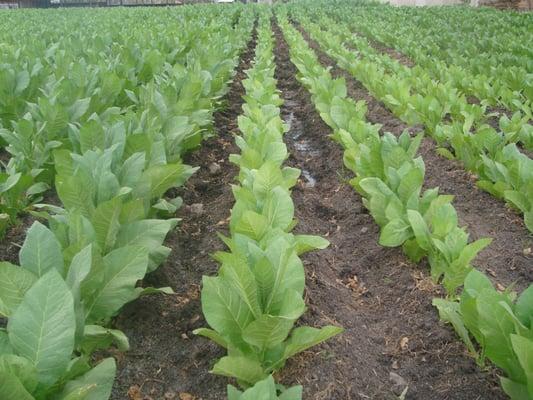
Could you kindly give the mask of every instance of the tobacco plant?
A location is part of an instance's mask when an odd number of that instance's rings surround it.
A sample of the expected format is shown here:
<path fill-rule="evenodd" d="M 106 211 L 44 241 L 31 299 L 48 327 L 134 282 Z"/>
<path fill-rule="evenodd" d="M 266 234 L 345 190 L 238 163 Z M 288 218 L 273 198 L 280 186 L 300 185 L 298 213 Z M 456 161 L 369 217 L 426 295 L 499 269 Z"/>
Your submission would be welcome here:
<path fill-rule="evenodd" d="M 194 332 L 207 337 L 226 349 L 227 354 L 213 366 L 213 373 L 235 378 L 243 388 L 254 387 L 241 394 L 230 386 L 228 395 L 231 400 L 259 395 L 266 399 L 277 399 L 276 389 L 269 375 L 283 367 L 288 358 L 341 332 L 341 328 L 329 326 L 319 329 L 311 327 L 294 327 L 295 322 L 306 311 L 303 296 L 305 281 L 305 272 L 299 256 L 305 252 L 326 247 L 329 243 L 320 237 L 304 235 L 295 235 L 290 232 L 295 225 L 294 208 L 289 189 L 296 183 L 300 170 L 281 166 L 288 154 L 282 139 L 286 127 L 281 120 L 279 106 L 281 102 L 275 84 L 270 24 L 264 14 L 260 22 L 256 55 L 253 68 L 247 71 L 244 113 L 239 119 L 239 126 L 242 136 L 235 138 L 242 154 L 232 156 L 230 160 L 240 167 L 239 184 L 232 187 L 236 202 L 231 212 L 230 237 L 222 237 L 229 251 L 215 253 L 215 258 L 221 265 L 217 277 L 204 277 L 201 299 L 203 313 L 210 328 L 199 329 Z M 301 399 L 301 389 L 295 388 L 281 394 L 282 399 Z"/>

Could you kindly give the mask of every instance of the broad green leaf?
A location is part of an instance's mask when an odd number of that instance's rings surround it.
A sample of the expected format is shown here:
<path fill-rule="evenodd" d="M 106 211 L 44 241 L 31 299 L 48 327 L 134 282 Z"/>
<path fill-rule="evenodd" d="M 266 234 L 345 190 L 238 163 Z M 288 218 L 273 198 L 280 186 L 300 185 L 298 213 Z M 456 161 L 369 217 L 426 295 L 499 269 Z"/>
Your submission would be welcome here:
<path fill-rule="evenodd" d="M 461 265 L 468 265 L 476 256 L 481 250 L 487 246 L 492 242 L 492 238 L 483 238 L 467 245 L 462 251 L 458 259 L 458 263 Z"/>
<path fill-rule="evenodd" d="M 216 343 L 220 346 L 227 349 L 228 348 L 228 344 L 224 338 L 215 331 L 211 329 L 205 328 L 200 328 L 193 331 L 194 334 L 197 335 L 203 336 L 210 339 Z"/>
<path fill-rule="evenodd" d="M 203 289 L 201 293 L 202 311 L 208 323 L 211 327 L 225 338 L 230 338 L 232 343 L 239 344 L 242 340 L 242 333 L 248 324 L 253 320 L 253 316 L 250 310 L 244 301 L 240 298 L 239 294 L 230 288 L 225 281 L 220 278 L 203 276 Z"/>
<path fill-rule="evenodd" d="M 74 380 L 67 383 L 61 393 L 57 398 L 57 400 L 73 400 L 78 399 L 77 394 L 83 394 L 82 400 L 102 400 L 109 399 L 111 392 L 116 372 L 116 365 L 113 358 L 106 358 L 94 368 Z"/>
<path fill-rule="evenodd" d="M 53 269 L 46 274 L 42 276 L 26 294 L 22 302 L 9 320 L 7 329 L 12 347 L 19 355 L 27 358 L 36 366 L 39 376 L 39 381 L 46 385 L 51 385 L 65 372 L 74 348 L 74 338 L 76 325 L 72 293 L 67 286 L 57 271 Z"/>
<path fill-rule="evenodd" d="M 4 399 L 23 400 L 36 400 L 24 387 L 18 378 L 10 373 L 4 371 L 0 371 L 0 398 Z"/>
<path fill-rule="evenodd" d="M 526 289 L 522 293 L 518 298 L 515 307 L 515 313 L 518 319 L 526 326 L 533 328 L 533 285 L 531 285 Z"/>
<path fill-rule="evenodd" d="M 427 225 L 421 214 L 415 210 L 407 210 L 407 216 L 412 229 L 415 235 L 416 240 L 419 246 L 423 249 L 427 251 L 431 248 L 431 234 Z"/>
<path fill-rule="evenodd" d="M 283 342 L 287 337 L 293 325 L 293 320 L 265 314 L 252 322 L 244 329 L 243 336 L 244 340 L 250 344 L 262 350 L 275 346 Z"/>
<path fill-rule="evenodd" d="M 253 211 L 245 211 L 234 227 L 234 232 L 242 234 L 250 237 L 256 240 L 260 240 L 265 233 L 268 226 L 268 221 L 266 217 L 257 213 Z"/>
<path fill-rule="evenodd" d="M 220 359 L 214 366 L 211 372 L 221 376 L 233 377 L 248 384 L 252 385 L 268 376 L 263 370 L 260 363 L 249 358 L 234 356 L 227 356 Z"/>
<path fill-rule="evenodd" d="M 136 221 L 122 225 L 117 235 L 115 245 L 117 248 L 129 245 L 141 246 L 148 252 L 158 249 L 164 241 L 169 231 L 175 227 L 178 221 L 177 219 L 162 220 L 154 219 L 146 219 L 144 220 Z"/>
<path fill-rule="evenodd" d="M 517 382 L 513 381 L 510 379 L 504 377 L 500 377 L 500 381 L 503 389 L 506 394 L 513 400 L 530 400 L 531 398 L 528 393 L 527 385 Z"/>
<path fill-rule="evenodd" d="M 173 187 L 180 187 L 198 168 L 192 168 L 179 162 L 178 164 L 169 164 L 152 166 L 143 173 L 142 179 L 149 181 L 151 184 L 151 198 L 159 198 L 163 196 L 167 190 Z"/>
<path fill-rule="evenodd" d="M 101 249 L 106 253 L 113 248 L 120 228 L 120 224 L 119 220 L 121 215 L 122 203 L 120 198 L 115 198 L 99 205 L 96 209 L 91 219 L 96 235 L 97 242 Z"/>
<path fill-rule="evenodd" d="M 12 354 L 13 350 L 9 341 L 9 339 L 8 335 L 6 331 L 2 329 L 0 329 L 0 355 L 8 354 Z"/>
<path fill-rule="evenodd" d="M 0 355 L 0 371 L 10 373 L 15 376 L 30 393 L 34 392 L 38 384 L 37 370 L 30 360 L 26 358 L 17 356 L 13 354 L 6 354 L 4 355 Z"/>
<path fill-rule="evenodd" d="M 265 312 L 273 315 L 277 315 L 284 301 L 287 290 L 295 291 L 302 295 L 305 284 L 305 273 L 302 262 L 291 245 L 281 236 L 268 246 L 266 250 L 266 254 L 274 270 L 274 281 L 266 303 L 264 309 Z"/>
<path fill-rule="evenodd" d="M 301 386 L 293 386 L 293 387 L 286 389 L 280 394 L 279 399 L 280 400 L 302 400 L 303 392 L 303 387 Z"/>
<path fill-rule="evenodd" d="M 412 232 L 409 225 L 403 220 L 398 218 L 391 221 L 386 225 L 383 228 L 380 235 L 379 243 L 383 246 L 392 247 L 396 247 L 402 245 L 404 242 L 412 237 Z"/>
<path fill-rule="evenodd" d="M 268 220 L 271 227 L 287 230 L 293 219 L 294 213 L 294 206 L 289 193 L 284 189 L 280 187 L 276 187 L 272 191 L 268 193 L 262 213 Z"/>
<path fill-rule="evenodd" d="M 81 170 L 77 170 L 75 176 L 66 176 L 56 175 L 56 190 L 59 197 L 65 208 L 70 211 L 79 211 L 85 217 L 90 218 L 94 211 L 94 200 L 93 196 L 95 191 L 93 179 Z"/>
<path fill-rule="evenodd" d="M 105 349 L 115 344 L 119 351 L 127 351 L 129 348 L 129 343 L 128 339 L 122 331 L 115 329 L 104 328 L 104 327 L 97 325 L 86 325 L 84 331 L 83 343 L 81 344 L 87 354 L 90 354 L 98 349 Z"/>
<path fill-rule="evenodd" d="M 80 129 L 79 136 L 80 134 L 80 149 L 82 154 L 90 150 L 94 150 L 99 149 L 104 150 L 105 142 L 105 136 L 104 131 L 102 127 L 98 122 L 94 121 L 89 121 L 88 123 L 83 125 Z"/>
<path fill-rule="evenodd" d="M 262 312 L 259 301 L 257 284 L 254 275 L 244 259 L 241 258 L 232 254 L 224 253 L 220 254 L 222 265 L 219 271 L 219 276 L 224 279 L 229 286 L 238 293 L 242 301 L 244 301 L 256 319 L 259 318 Z"/>
<path fill-rule="evenodd" d="M 451 323 L 454 328 L 456 332 L 463 341 L 467 347 L 469 351 L 473 356 L 477 356 L 477 352 L 470 338 L 468 331 L 465 326 L 460 313 L 460 305 L 455 302 L 437 298 L 434 298 L 432 304 L 438 309 L 440 318 L 443 321 Z"/>
<path fill-rule="evenodd" d="M 52 232 L 42 224 L 35 221 L 28 231 L 25 241 L 20 251 L 20 262 L 22 267 L 40 277 L 53 269 L 57 271 L 62 275 L 64 274 L 64 265 L 62 252 L 60 243 Z"/>
<path fill-rule="evenodd" d="M 274 380 L 270 374 L 267 378 L 258 382 L 252 387 L 248 389 L 244 392 L 240 398 L 240 400 L 277 400 L 277 393 L 276 386 Z"/>
<path fill-rule="evenodd" d="M 514 334 L 510 335 L 513 349 L 516 355 L 525 374 L 528 388 L 529 395 L 533 397 L 533 339 L 521 336 Z"/>
<path fill-rule="evenodd" d="M 0 315 L 8 317 L 14 312 L 23 299 L 25 294 L 35 282 L 37 278 L 34 274 L 22 268 L 6 262 L 0 262 Z"/>
<path fill-rule="evenodd" d="M 300 255 L 313 250 L 318 249 L 324 249 L 328 247 L 330 243 L 329 241 L 319 236 L 311 235 L 295 235 L 296 246 L 295 247 L 297 254 Z"/>
<path fill-rule="evenodd" d="M 127 246 L 114 250 L 104 257 L 103 262 L 102 270 L 97 270 L 91 271 L 91 273 L 82 287 L 83 296 L 86 300 L 86 308 L 88 321 L 96 321 L 105 320 L 113 315 L 125 304 L 135 299 L 139 295 L 135 287 L 138 280 L 142 279 L 147 271 L 148 263 L 148 256 L 144 248 L 136 246 Z"/>
<path fill-rule="evenodd" d="M 326 326 L 319 329 L 310 327 L 299 327 L 294 329 L 286 344 L 283 359 L 285 360 L 309 348 L 329 339 L 330 338 L 343 332 L 343 328 L 332 326 Z"/>

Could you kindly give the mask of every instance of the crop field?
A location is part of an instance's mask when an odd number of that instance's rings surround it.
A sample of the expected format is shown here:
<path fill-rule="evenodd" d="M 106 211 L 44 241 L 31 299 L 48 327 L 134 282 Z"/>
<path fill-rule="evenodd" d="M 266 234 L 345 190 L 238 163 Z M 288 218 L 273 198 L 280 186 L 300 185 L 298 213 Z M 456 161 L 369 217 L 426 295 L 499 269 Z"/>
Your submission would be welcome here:
<path fill-rule="evenodd" d="M 26 9 L 0 11 L 0 400 L 298 400 L 303 399 L 532 400 L 533 388 L 533 14 L 463 6 L 435 7 L 397 7 L 361 0 L 302 0 L 272 4 L 200 4 L 175 7 Z"/>

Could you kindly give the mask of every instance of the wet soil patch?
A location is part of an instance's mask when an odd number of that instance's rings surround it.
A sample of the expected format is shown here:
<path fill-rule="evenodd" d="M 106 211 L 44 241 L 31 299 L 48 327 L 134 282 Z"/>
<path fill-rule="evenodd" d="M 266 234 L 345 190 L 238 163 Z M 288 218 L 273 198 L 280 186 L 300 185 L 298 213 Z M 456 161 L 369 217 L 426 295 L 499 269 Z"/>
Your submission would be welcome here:
<path fill-rule="evenodd" d="M 486 373 L 479 371 L 451 329 L 439 323 L 437 312 L 431 305 L 432 297 L 440 295 L 440 288 L 432 284 L 424 266 L 420 267 L 409 262 L 398 248 L 386 248 L 378 245 L 379 229 L 364 207 L 359 195 L 344 181 L 351 176 L 342 168 L 342 150 L 328 136 L 332 132 L 322 121 L 315 110 L 308 93 L 296 80 L 296 69 L 290 61 L 287 44 L 276 25 L 276 77 L 285 102 L 281 112 L 291 127 L 285 138 L 291 153 L 288 163 L 305 171 L 316 181 L 311 186 L 304 173 L 293 194 L 298 222 L 296 232 L 326 236 L 331 242 L 330 248 L 304 255 L 303 259 L 307 274 L 306 295 L 308 310 L 300 323 L 317 327 L 327 324 L 338 324 L 347 329 L 344 333 L 293 358 L 279 376 L 283 384 L 304 384 L 304 398 L 340 400 L 353 399 L 395 399 L 408 384 L 406 399 L 504 399 L 494 372 Z M 307 143 L 302 150 L 301 142 Z"/>
<path fill-rule="evenodd" d="M 118 361 L 117 377 L 111 398 L 116 400 L 129 399 L 175 399 L 184 398 L 212 400 L 225 398 L 227 379 L 208 373 L 215 361 L 223 355 L 223 351 L 209 340 L 192 335 L 193 330 L 207 325 L 201 313 L 200 290 L 202 275 L 214 275 L 219 267 L 210 255 L 224 247 L 216 232 L 227 233 L 230 210 L 234 202 L 230 186 L 234 181 L 239 170 L 228 161 L 229 154 L 238 152 L 233 136 L 237 133 L 237 117 L 241 112 L 244 90 L 241 81 L 246 77 L 244 71 L 251 67 L 256 41 L 255 35 L 242 55 L 237 71 L 224 102 L 226 109 L 214 113 L 216 135 L 206 140 L 198 151 L 187 155 L 186 164 L 201 166 L 178 194 L 184 198 L 184 205 L 177 214 L 182 220 L 165 242 L 173 249 L 166 263 L 145 279 L 143 286 L 172 287 L 176 295 L 151 295 L 143 297 L 126 306 L 114 321 L 114 326 L 124 331 L 130 340 L 131 350 L 123 354 L 115 355 Z"/>
<path fill-rule="evenodd" d="M 524 289 L 533 279 L 533 256 L 527 252 L 533 245 L 533 239 L 524 224 L 521 216 L 500 200 L 476 187 L 474 177 L 458 162 L 448 160 L 436 154 L 436 143 L 427 136 L 423 141 L 419 151 L 426 165 L 424 189 L 439 187 L 441 193 L 454 195 L 455 199 L 453 203 L 459 216 L 460 226 L 465 226 L 473 239 L 484 237 L 494 238 L 492 244 L 481 252 L 475 261 L 475 265 L 487 273 L 495 282 L 507 286 L 516 282 L 516 289 Z M 301 30 L 309 44 L 319 57 L 320 62 L 325 66 L 332 66 L 331 72 L 334 77 L 345 77 L 349 95 L 356 100 L 364 99 L 368 106 L 367 121 L 383 124 L 383 131 L 399 134 L 405 129 L 415 132 L 421 130 L 420 125 L 411 129 L 368 92 L 359 81 L 355 80 L 349 73 L 337 67 L 335 63 L 305 31 Z"/>

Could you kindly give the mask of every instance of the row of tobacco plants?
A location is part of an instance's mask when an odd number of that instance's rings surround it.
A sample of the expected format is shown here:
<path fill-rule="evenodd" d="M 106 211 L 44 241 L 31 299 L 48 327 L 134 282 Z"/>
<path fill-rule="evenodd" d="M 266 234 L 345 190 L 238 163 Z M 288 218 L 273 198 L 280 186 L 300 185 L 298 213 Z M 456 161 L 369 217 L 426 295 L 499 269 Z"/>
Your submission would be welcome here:
<path fill-rule="evenodd" d="M 533 368 L 531 361 L 533 354 L 533 284 L 519 295 L 509 290 L 501 293 L 495 289 L 487 276 L 470 265 L 477 253 L 489 243 L 491 239 L 481 239 L 469 244 L 467 232 L 458 226 L 457 214 L 452 204 L 453 196 L 439 194 L 437 188 L 422 191 L 425 169 L 423 159 L 417 156 L 418 147 L 422 139 L 422 133 L 412 138 L 407 131 L 398 137 L 388 133 L 380 134 L 380 126 L 365 121 L 366 105 L 364 101 L 356 102 L 348 97 L 344 79 L 332 79 L 328 70 L 323 67 L 300 33 L 289 22 L 286 8 L 279 8 L 278 19 L 289 46 L 291 59 L 299 71 L 298 79 L 310 92 L 315 106 L 321 117 L 333 129 L 333 137 L 344 149 L 344 164 L 356 175 L 350 182 L 356 191 L 362 195 L 364 203 L 381 229 L 379 244 L 390 247 L 401 246 L 405 254 L 415 262 L 427 257 L 433 279 L 443 284 L 447 295 L 445 299 L 433 299 L 443 321 L 451 323 L 479 364 L 483 365 L 485 357 L 502 369 L 505 375 L 500 378 L 503 389 L 514 400 L 525 400 L 533 397 Z"/>
<path fill-rule="evenodd" d="M 334 17 L 328 17 L 324 7 L 316 7 L 309 11 L 300 7 L 293 7 L 291 15 L 336 62 L 358 80 L 379 100 L 400 119 L 411 126 L 423 125 L 427 133 L 437 142 L 439 154 L 450 159 L 457 159 L 463 163 L 464 167 L 476 175 L 478 187 L 507 202 L 510 206 L 523 213 L 525 225 L 533 233 L 533 161 L 521 148 L 531 151 L 533 147 L 533 131 L 531 105 L 528 94 L 532 87 L 525 84 L 532 78 L 527 76 L 518 81 L 518 88 L 510 93 L 518 97 L 510 104 L 515 104 L 517 109 L 510 119 L 505 113 L 497 118 L 498 126 L 491 126 L 490 122 L 496 118 L 495 113 L 489 113 L 489 106 L 497 104 L 498 97 L 477 93 L 483 100 L 479 104 L 468 101 L 467 94 L 472 93 L 458 83 L 469 80 L 465 69 L 451 70 L 446 65 L 435 63 L 432 68 L 442 68 L 437 76 L 426 68 L 406 66 L 371 46 L 368 40 L 351 32 L 351 26 L 364 27 L 363 31 L 374 33 L 373 20 L 364 20 L 366 6 L 359 7 L 355 17 L 346 17 L 353 14 L 346 11 L 349 6 L 344 5 L 339 11 L 330 12 Z M 451 74 L 458 76 L 448 79 L 442 79 Z"/>
<path fill-rule="evenodd" d="M 216 277 L 204 276 L 201 298 L 203 312 L 210 328 L 197 329 L 195 333 L 211 339 L 227 351 L 227 355 L 218 360 L 212 369 L 213 373 L 235 378 L 244 392 L 228 385 L 228 400 L 267 399 L 301 400 L 302 386 L 287 388 L 275 384 L 272 374 L 283 367 L 288 358 L 341 332 L 341 327 L 327 326 L 320 329 L 302 326 L 294 328 L 294 324 L 306 309 L 303 295 L 305 284 L 305 271 L 299 256 L 306 252 L 327 247 L 328 241 L 320 237 L 290 233 L 296 224 L 290 190 L 296 183 L 301 171 L 282 165 L 289 154 L 282 138 L 287 129 L 280 116 L 281 98 L 276 87 L 272 32 L 270 22 L 271 14 L 268 9 L 262 9 L 258 29 L 258 40 L 253 67 L 246 71 L 247 77 L 243 82 L 246 91 L 243 113 L 237 120 L 241 135 L 235 138 L 241 152 L 230 157 L 231 161 L 239 167 L 238 184 L 233 187 L 235 202 L 231 212 L 229 237 L 220 236 L 229 250 L 214 254 L 221 266 Z"/>
<path fill-rule="evenodd" d="M 40 11 L 27 11 L 2 17 L 3 42 L 0 48 L 0 116 L 3 129 L 1 134 L 11 158 L 2 171 L 0 207 L 10 222 L 53 184 L 59 200 L 55 205 L 35 204 L 33 215 L 47 223 L 35 222 L 30 228 L 19 254 L 19 266 L 6 262 L 0 262 L 0 316 L 4 317 L 0 331 L 0 398 L 22 400 L 101 400 L 109 398 L 115 375 L 115 361 L 112 357 L 96 362 L 93 353 L 114 346 L 121 350 L 128 349 L 128 340 L 122 332 L 106 327 L 111 318 L 127 303 L 144 294 L 172 292 L 170 288 L 137 288 L 138 281 L 165 261 L 171 250 L 163 245 L 165 237 L 179 220 L 167 218 L 180 206 L 181 198 L 165 198 L 166 190 L 182 185 L 195 170 L 182 162 L 183 154 L 199 145 L 210 129 L 213 111 L 226 91 L 242 51 L 250 38 L 255 18 L 253 9 L 235 7 L 230 9 L 185 7 L 176 11 L 162 10 L 60 11 L 50 14 Z M 33 32 L 23 44 L 17 43 L 26 29 Z M 42 36 L 36 39 L 34 29 L 43 29 Z M 63 35 L 66 27 L 71 34 Z"/>

